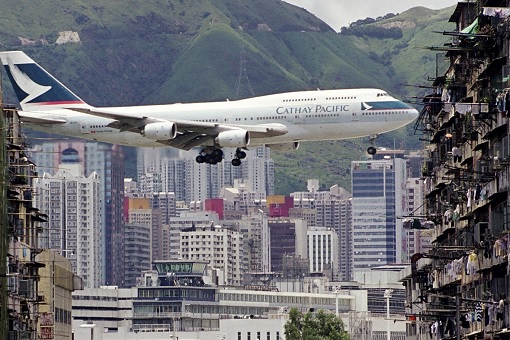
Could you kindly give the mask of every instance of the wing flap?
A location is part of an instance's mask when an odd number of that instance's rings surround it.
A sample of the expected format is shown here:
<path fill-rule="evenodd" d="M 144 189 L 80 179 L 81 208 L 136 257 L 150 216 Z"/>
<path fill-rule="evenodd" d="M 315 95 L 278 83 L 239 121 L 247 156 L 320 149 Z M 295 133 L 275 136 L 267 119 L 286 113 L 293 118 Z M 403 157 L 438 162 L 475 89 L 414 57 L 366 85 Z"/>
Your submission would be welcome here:
<path fill-rule="evenodd" d="M 60 117 L 55 117 L 55 115 L 43 113 L 31 112 L 21 111 L 17 111 L 23 123 L 38 124 L 48 125 L 63 124 L 68 121 Z"/>

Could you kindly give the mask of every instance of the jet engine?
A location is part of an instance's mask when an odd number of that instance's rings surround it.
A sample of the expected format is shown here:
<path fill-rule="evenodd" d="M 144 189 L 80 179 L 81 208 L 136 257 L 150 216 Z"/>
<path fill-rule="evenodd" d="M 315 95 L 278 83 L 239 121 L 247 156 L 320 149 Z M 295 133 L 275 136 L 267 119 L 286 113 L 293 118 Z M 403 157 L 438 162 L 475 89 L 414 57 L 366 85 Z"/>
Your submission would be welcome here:
<path fill-rule="evenodd" d="M 245 147 L 249 145 L 250 141 L 250 136 L 248 131 L 240 129 L 232 130 L 224 131 L 220 132 L 216 138 L 216 142 L 222 147 Z"/>
<path fill-rule="evenodd" d="M 272 150 L 279 151 L 294 151 L 298 149 L 300 144 L 298 143 L 300 142 L 291 142 L 291 143 L 271 144 L 266 145 Z"/>
<path fill-rule="evenodd" d="M 145 137 L 152 140 L 164 140 L 175 139 L 177 132 L 177 128 L 175 123 L 166 121 L 161 122 L 149 123 L 143 129 L 141 133 Z"/>

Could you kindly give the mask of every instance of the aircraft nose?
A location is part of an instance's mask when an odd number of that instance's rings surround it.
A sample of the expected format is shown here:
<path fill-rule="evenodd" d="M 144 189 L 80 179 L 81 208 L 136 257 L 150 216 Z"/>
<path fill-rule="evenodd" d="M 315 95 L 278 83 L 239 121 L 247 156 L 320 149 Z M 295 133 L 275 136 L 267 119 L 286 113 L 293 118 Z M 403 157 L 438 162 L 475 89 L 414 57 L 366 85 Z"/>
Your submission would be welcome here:
<path fill-rule="evenodd" d="M 410 120 L 411 121 L 415 120 L 419 115 L 419 114 L 418 110 L 414 109 L 412 109 L 408 111 L 408 115 Z"/>

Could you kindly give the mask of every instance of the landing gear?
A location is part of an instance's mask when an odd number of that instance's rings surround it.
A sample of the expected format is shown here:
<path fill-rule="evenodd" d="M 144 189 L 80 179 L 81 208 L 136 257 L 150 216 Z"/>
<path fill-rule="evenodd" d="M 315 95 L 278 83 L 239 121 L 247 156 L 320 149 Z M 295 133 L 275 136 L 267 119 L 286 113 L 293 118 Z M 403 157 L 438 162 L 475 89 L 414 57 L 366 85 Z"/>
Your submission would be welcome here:
<path fill-rule="evenodd" d="M 236 158 L 232 159 L 231 164 L 234 166 L 240 166 L 241 164 L 241 159 L 247 158 L 246 157 L 246 152 L 242 150 L 239 148 L 236 149 L 235 157 Z"/>
<path fill-rule="evenodd" d="M 202 149 L 200 153 L 196 158 L 196 163 L 204 163 L 213 165 L 222 162 L 224 154 L 222 150 L 218 148 L 208 147 Z M 240 166 L 242 159 L 246 158 L 246 152 L 239 148 L 237 148 L 235 154 L 234 158 L 232 160 L 231 164 L 234 166 Z"/>
<path fill-rule="evenodd" d="M 220 149 L 215 149 L 217 148 L 209 150 L 204 148 L 196 158 L 196 162 L 199 163 L 204 163 L 213 165 L 218 163 L 222 161 L 223 159 L 223 151 Z"/>
<path fill-rule="evenodd" d="M 372 156 L 376 154 L 377 150 L 375 146 L 375 141 L 378 136 L 377 134 L 375 135 L 370 136 L 370 143 L 373 145 L 367 148 L 367 153 Z"/>

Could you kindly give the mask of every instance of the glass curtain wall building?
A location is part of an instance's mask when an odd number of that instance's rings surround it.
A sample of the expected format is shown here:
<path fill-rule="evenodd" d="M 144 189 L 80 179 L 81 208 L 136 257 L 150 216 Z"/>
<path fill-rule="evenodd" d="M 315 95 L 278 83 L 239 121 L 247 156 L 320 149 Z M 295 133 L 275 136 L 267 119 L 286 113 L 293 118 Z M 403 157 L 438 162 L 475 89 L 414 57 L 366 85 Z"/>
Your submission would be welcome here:
<path fill-rule="evenodd" d="M 373 267 L 395 263 L 401 263 L 403 258 L 402 243 L 403 232 L 401 216 L 405 205 L 405 194 L 406 160 L 398 159 L 393 159 L 362 161 L 355 161 L 351 163 L 352 186 L 352 216 L 353 270 L 368 270 Z"/>

